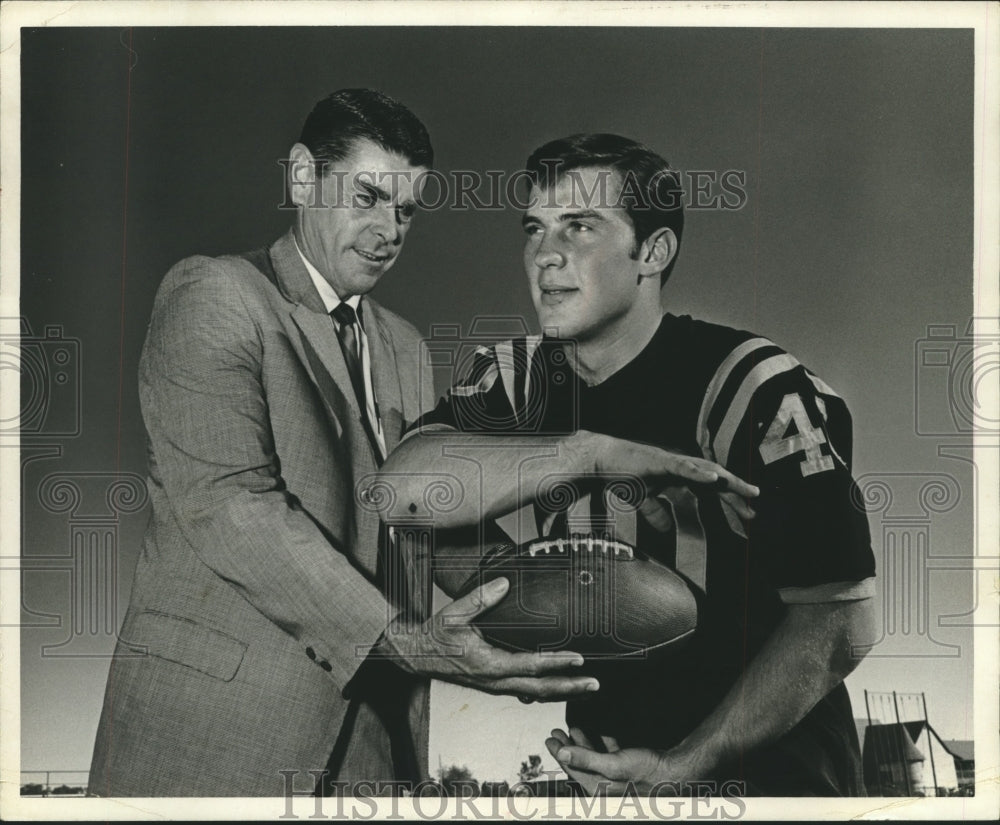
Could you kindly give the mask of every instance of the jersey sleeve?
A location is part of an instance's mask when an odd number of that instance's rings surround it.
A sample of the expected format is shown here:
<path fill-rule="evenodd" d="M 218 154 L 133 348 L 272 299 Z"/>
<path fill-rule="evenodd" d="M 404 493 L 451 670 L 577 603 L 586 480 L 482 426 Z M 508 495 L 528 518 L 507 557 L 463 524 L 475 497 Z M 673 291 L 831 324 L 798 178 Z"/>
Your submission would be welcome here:
<path fill-rule="evenodd" d="M 851 473 L 852 423 L 845 401 L 793 357 L 765 339 L 755 337 L 736 347 L 719 367 L 707 390 L 699 419 L 699 435 L 703 453 L 761 489 L 761 495 L 752 505 L 758 515 L 744 526 L 732 511 L 725 512 L 730 528 L 747 536 L 750 554 L 758 561 L 783 601 L 807 603 L 859 599 L 874 596 L 875 568 L 867 519 Z"/>
<path fill-rule="evenodd" d="M 450 388 L 433 409 L 419 418 L 405 433 L 404 439 L 417 431 L 425 433 L 440 429 L 450 429 L 465 433 L 488 434 L 508 431 L 516 418 L 512 404 L 501 377 L 501 364 L 495 347 L 478 346 L 474 352 L 469 367 L 463 376 Z"/>

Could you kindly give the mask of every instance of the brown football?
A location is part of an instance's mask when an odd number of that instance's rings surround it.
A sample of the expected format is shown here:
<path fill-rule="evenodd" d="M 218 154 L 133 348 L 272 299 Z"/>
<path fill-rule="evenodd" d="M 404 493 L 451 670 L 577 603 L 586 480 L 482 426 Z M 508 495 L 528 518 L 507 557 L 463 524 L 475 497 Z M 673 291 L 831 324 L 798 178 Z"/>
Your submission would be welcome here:
<path fill-rule="evenodd" d="M 484 555 L 478 569 L 458 591 L 456 598 L 500 576 L 510 581 L 509 591 L 500 602 L 478 616 L 474 622 L 488 641 L 507 650 L 524 652 L 574 650 L 589 659 L 637 658 L 679 649 L 695 633 L 698 617 L 697 601 L 687 582 L 670 568 L 643 556 L 627 542 L 605 538 L 578 536 L 568 539 L 538 539 L 519 545 L 511 543 L 499 544 Z"/>

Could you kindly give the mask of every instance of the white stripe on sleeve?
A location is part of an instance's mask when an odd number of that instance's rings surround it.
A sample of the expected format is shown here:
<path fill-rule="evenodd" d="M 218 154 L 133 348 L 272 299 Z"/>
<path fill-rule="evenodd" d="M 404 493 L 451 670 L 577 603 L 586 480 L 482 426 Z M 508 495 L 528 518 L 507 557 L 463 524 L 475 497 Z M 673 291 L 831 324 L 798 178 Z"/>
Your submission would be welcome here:
<path fill-rule="evenodd" d="M 735 367 L 748 355 L 755 350 L 774 345 L 770 340 L 758 337 L 747 340 L 732 350 L 716 371 L 706 390 L 701 407 L 697 424 L 698 440 L 704 456 L 711 460 L 716 460 L 712 449 L 711 438 L 707 425 L 709 416 L 727 379 Z"/>

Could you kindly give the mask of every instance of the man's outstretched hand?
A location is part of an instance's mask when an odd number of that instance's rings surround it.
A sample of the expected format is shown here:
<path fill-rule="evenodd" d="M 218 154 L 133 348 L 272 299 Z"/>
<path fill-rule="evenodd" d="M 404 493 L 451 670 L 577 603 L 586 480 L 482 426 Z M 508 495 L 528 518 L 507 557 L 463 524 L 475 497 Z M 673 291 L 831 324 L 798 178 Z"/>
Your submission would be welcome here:
<path fill-rule="evenodd" d="M 598 690 L 600 684 L 593 677 L 572 675 L 570 670 L 583 664 L 583 656 L 572 652 L 536 653 L 512 653 L 490 645 L 471 623 L 475 617 L 500 601 L 506 595 L 509 585 L 508 579 L 500 578 L 486 584 L 444 607 L 422 624 L 407 623 L 399 618 L 390 625 L 376 649 L 377 655 L 388 657 L 406 671 L 471 687 L 488 693 L 517 695 L 526 701 L 562 701 Z"/>
<path fill-rule="evenodd" d="M 760 488 L 745 481 L 717 463 L 704 458 L 684 454 L 637 442 L 633 442 L 599 434 L 583 433 L 587 437 L 585 451 L 593 459 L 592 472 L 600 476 L 613 476 L 623 473 L 643 480 L 647 488 L 647 497 L 641 508 L 647 519 L 654 525 L 667 516 L 659 516 L 659 511 L 665 508 L 654 497 L 668 487 L 686 487 L 695 492 L 714 490 L 743 520 L 751 520 L 755 514 L 749 503 L 760 495 Z"/>

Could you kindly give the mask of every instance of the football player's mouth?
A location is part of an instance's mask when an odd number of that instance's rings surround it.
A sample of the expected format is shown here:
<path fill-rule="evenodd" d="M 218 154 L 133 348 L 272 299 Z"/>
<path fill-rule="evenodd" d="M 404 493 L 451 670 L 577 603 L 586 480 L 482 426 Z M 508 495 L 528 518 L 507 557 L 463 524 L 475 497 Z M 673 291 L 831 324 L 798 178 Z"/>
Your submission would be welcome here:
<path fill-rule="evenodd" d="M 579 290 L 575 288 L 563 287 L 540 287 L 541 298 L 541 302 L 545 305 L 549 306 L 561 303 Z"/>

